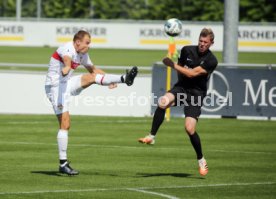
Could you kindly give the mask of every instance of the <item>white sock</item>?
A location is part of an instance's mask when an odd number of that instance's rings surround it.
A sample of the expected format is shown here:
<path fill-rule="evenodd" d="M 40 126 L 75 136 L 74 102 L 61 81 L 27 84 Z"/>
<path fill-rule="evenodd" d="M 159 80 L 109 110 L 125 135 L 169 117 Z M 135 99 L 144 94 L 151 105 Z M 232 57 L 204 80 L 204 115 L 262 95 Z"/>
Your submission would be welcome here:
<path fill-rule="evenodd" d="M 202 157 L 202 158 L 198 160 L 199 165 L 202 165 L 206 163 L 206 161 L 204 157 Z"/>
<path fill-rule="evenodd" d="M 121 75 L 103 74 L 97 74 L 95 80 L 96 84 L 101 85 L 110 85 L 112 83 L 123 83 L 124 78 L 125 80 L 125 76 L 124 74 L 123 79 Z"/>
<path fill-rule="evenodd" d="M 57 140 L 59 153 L 59 159 L 62 160 L 67 160 L 67 153 L 68 137 L 68 132 L 67 130 L 59 129 L 57 136 Z"/>

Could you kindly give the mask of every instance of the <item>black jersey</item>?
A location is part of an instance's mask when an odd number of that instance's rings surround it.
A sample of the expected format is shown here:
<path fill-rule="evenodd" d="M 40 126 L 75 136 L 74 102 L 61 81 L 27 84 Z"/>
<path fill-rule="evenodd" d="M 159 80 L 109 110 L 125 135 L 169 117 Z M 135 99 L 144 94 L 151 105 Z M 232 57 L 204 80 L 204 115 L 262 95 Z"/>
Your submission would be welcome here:
<path fill-rule="evenodd" d="M 198 66 L 200 66 L 207 71 L 207 75 L 201 75 L 193 78 L 189 78 L 182 74 L 178 72 L 178 81 L 175 86 L 180 86 L 186 89 L 194 89 L 205 92 L 207 91 L 207 82 L 211 74 L 215 69 L 218 63 L 217 59 L 216 58 L 210 50 L 209 50 L 202 54 L 198 52 L 198 46 L 185 46 L 181 49 L 181 53 L 180 56 L 178 60 L 178 65 L 189 68 L 194 68 Z"/>

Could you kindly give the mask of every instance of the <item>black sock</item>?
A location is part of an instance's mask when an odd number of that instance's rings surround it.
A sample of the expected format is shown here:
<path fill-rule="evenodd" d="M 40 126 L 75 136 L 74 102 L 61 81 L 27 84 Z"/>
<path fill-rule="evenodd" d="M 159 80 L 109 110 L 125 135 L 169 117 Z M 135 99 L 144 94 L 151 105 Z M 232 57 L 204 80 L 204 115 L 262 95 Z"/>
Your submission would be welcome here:
<path fill-rule="evenodd" d="M 152 135 L 156 135 L 159 128 L 163 122 L 164 120 L 165 113 L 165 109 L 161 109 L 160 107 L 157 107 L 156 111 L 155 111 L 152 123 L 151 134 Z"/>
<path fill-rule="evenodd" d="M 202 158 L 203 156 L 201 147 L 201 143 L 199 135 L 198 136 L 197 132 L 196 132 L 192 135 L 189 134 L 190 140 L 192 144 L 194 149 L 195 149 L 197 156 L 197 158 L 198 160 Z"/>
<path fill-rule="evenodd" d="M 121 78 L 121 82 L 124 83 L 125 81 L 124 77 L 123 76 L 125 75 L 122 75 Z"/>
<path fill-rule="evenodd" d="M 67 160 L 67 159 L 63 160 L 60 160 L 60 164 L 62 165 L 63 164 L 68 161 Z"/>

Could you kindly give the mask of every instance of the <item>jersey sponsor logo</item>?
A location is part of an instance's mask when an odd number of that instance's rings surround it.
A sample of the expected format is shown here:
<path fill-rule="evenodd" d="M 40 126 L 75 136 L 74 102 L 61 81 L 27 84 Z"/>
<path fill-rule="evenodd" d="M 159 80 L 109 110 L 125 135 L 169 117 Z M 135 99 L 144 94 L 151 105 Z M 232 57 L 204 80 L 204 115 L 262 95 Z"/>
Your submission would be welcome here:
<path fill-rule="evenodd" d="M 61 110 L 63 109 L 63 105 L 62 104 L 58 104 L 57 107 L 60 111 Z"/>
<path fill-rule="evenodd" d="M 80 64 L 81 63 L 77 63 L 72 61 L 71 63 L 71 67 L 72 69 L 76 69 Z"/>

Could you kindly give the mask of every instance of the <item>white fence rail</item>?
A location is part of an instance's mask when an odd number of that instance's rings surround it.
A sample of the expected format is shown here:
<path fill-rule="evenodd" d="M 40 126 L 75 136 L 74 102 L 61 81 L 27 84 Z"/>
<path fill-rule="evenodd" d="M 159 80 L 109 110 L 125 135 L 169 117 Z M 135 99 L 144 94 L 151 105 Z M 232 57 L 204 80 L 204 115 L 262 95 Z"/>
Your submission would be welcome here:
<path fill-rule="evenodd" d="M 271 69 L 272 68 L 276 68 L 276 64 L 261 64 L 243 63 L 234 64 L 228 63 L 220 63 L 219 62 L 218 67 L 227 67 L 234 68 L 232 67 L 242 68 L 246 67 L 263 68 L 267 68 Z M 0 62 L 0 67 L 21 67 L 40 68 L 47 68 L 48 66 L 48 64 L 40 64 L 22 63 L 10 63 Z M 130 66 L 97 66 L 98 68 L 103 69 L 121 70 L 125 69 L 129 69 L 132 67 Z M 142 66 L 138 68 L 141 70 L 148 71 L 152 71 L 152 67 L 146 66 Z M 156 62 L 159 64 L 161 64 L 161 62 Z"/>
<path fill-rule="evenodd" d="M 21 63 L 8 63 L 2 62 L 4 63 L 0 63 L 0 67 L 22 67 L 39 68 L 47 68 L 48 66 L 48 64 L 37 64 Z M 116 70 L 129 69 L 132 67 L 130 66 L 97 66 L 98 68 L 103 69 L 109 69 Z M 143 66 L 139 68 L 141 69 L 139 70 L 151 71 L 151 67 Z"/>

